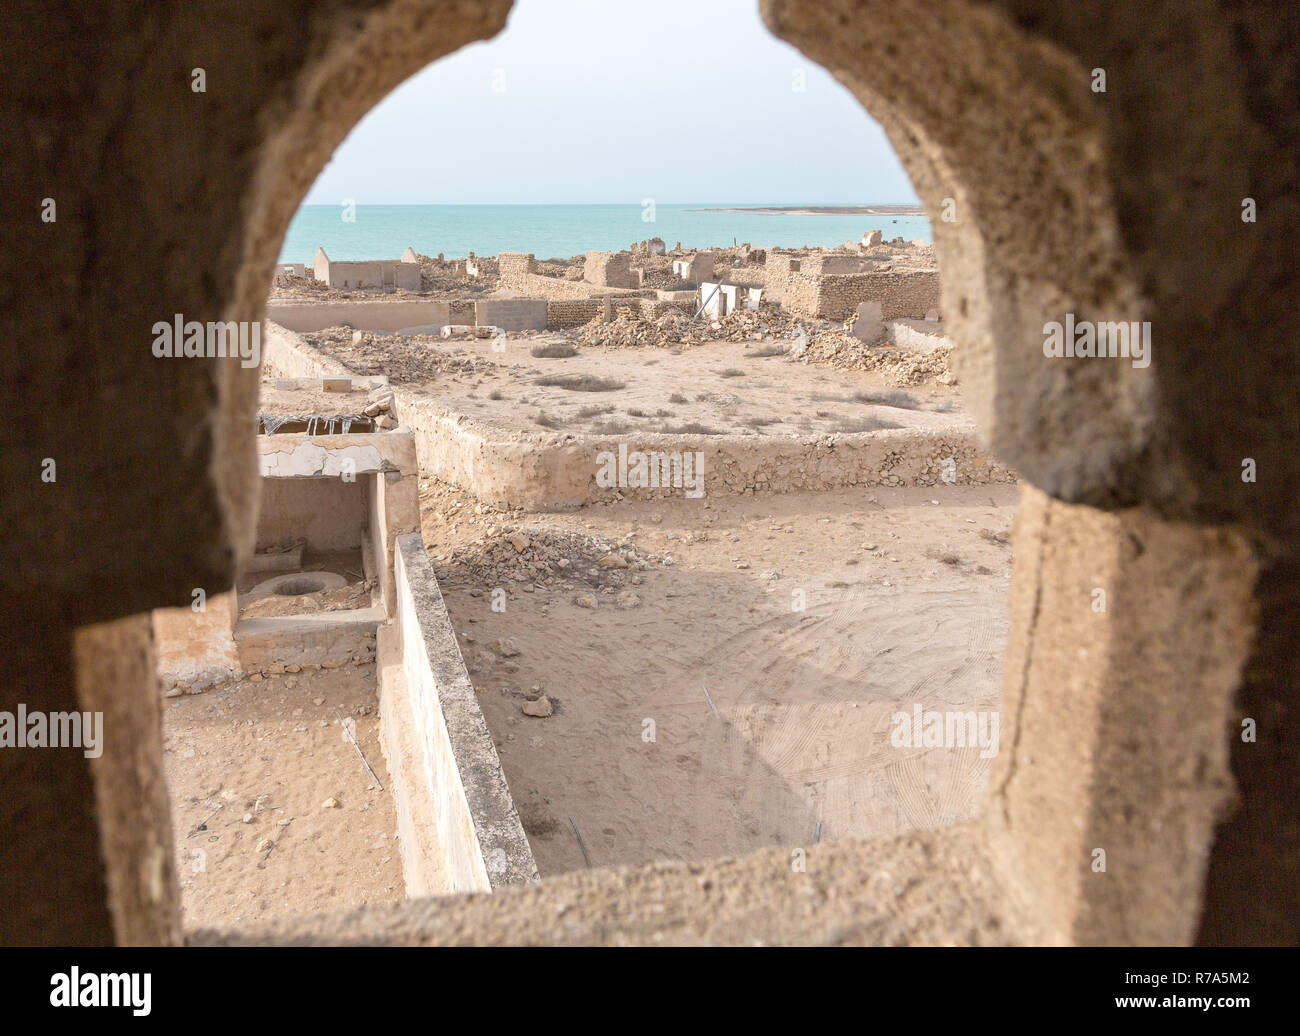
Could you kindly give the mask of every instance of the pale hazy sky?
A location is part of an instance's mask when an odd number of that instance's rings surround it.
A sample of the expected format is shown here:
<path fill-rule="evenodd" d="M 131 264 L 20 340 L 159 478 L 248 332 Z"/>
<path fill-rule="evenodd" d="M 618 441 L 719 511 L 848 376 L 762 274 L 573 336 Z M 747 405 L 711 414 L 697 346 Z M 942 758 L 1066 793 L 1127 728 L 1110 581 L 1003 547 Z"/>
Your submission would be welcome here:
<path fill-rule="evenodd" d="M 449 55 L 402 84 L 363 119 L 337 151 L 304 201 L 335 206 L 346 197 L 363 204 L 576 203 L 690 203 L 913 203 L 918 199 L 881 128 L 829 73 L 768 32 L 758 15 L 757 0 L 518 0 L 502 34 Z M 797 72 L 804 76 L 804 91 L 795 90 Z"/>

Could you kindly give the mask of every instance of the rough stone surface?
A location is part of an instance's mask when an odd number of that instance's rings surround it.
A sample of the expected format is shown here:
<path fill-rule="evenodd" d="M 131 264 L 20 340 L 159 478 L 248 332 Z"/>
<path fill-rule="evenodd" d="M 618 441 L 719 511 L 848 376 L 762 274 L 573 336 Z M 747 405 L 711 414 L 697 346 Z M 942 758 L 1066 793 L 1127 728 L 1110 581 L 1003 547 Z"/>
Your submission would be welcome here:
<path fill-rule="evenodd" d="M 966 825 L 869 843 L 851 842 L 765 851 L 741 859 L 692 864 L 668 863 L 565 873 L 536 886 L 503 890 L 492 894 L 429 899 L 306 918 L 239 932 L 202 930 L 189 936 L 190 945 L 720 945 L 1014 945 L 1041 942 L 1045 936 L 999 888 L 978 825 Z M 965 891 L 959 898 L 950 893 L 957 884 Z"/>

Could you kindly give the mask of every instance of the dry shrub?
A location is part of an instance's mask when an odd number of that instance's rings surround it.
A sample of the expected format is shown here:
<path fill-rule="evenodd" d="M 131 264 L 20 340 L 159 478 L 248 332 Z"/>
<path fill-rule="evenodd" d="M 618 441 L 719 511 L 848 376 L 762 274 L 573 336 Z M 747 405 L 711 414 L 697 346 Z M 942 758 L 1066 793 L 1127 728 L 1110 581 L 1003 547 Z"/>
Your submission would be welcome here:
<path fill-rule="evenodd" d="M 859 403 L 888 406 L 905 409 L 920 409 L 922 405 L 921 401 L 909 393 L 899 390 L 880 390 L 876 391 L 861 391 L 854 394 L 852 399 Z"/>
<path fill-rule="evenodd" d="M 573 346 L 566 343 L 545 343 L 534 345 L 530 348 L 530 355 L 539 358 L 565 358 L 575 356 L 578 352 Z"/>
<path fill-rule="evenodd" d="M 625 383 L 618 381 L 587 374 L 545 376 L 537 379 L 533 382 L 539 386 L 556 387 L 571 391 L 599 392 L 608 391 L 615 391 L 625 387 Z"/>

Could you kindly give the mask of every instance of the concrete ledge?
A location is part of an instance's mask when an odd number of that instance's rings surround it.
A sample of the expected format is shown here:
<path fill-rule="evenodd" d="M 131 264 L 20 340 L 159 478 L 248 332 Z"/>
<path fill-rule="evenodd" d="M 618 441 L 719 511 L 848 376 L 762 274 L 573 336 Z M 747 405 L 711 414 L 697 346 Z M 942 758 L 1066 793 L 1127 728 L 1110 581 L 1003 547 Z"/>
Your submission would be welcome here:
<path fill-rule="evenodd" d="M 375 660 L 375 632 L 386 617 L 383 607 L 313 613 L 306 615 L 242 619 L 235 627 L 234 636 L 241 667 L 250 672 L 261 671 L 272 665 L 319 664 L 328 667 Z"/>
<path fill-rule="evenodd" d="M 391 663 L 382 669 L 387 683 L 381 691 L 381 720 L 397 799 L 410 820 L 406 834 L 410 835 L 422 802 L 432 803 L 436 840 L 430 835 L 402 838 L 403 870 L 413 891 L 441 881 L 450 892 L 487 891 L 541 880 L 506 782 L 500 761 L 468 675 L 421 535 L 413 532 L 396 540 L 396 626 L 400 641 L 400 669 L 406 692 L 401 697 L 401 713 L 409 702 L 410 715 L 398 715 L 399 694 Z M 419 754 L 402 751 L 406 731 L 413 731 Z M 413 756 L 421 761 L 418 769 L 410 765 Z"/>
<path fill-rule="evenodd" d="M 438 830 L 438 802 L 431 783 L 425 777 L 424 757 L 402 658 L 401 638 L 396 623 L 388 623 L 378 629 L 377 650 L 380 739 L 389 775 L 389 790 L 393 799 L 404 884 L 408 898 L 451 893 L 447 861 Z"/>

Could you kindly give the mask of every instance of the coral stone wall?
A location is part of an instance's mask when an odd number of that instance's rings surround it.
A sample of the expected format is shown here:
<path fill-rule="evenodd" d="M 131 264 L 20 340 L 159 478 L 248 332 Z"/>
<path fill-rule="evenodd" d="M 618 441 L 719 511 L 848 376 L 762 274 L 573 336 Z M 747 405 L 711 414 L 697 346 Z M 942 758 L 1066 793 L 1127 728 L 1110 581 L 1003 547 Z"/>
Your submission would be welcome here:
<path fill-rule="evenodd" d="M 630 270 L 630 255 L 626 252 L 615 253 L 599 251 L 587 251 L 584 267 L 584 279 L 590 284 L 602 287 L 627 288 L 636 288 L 640 286 L 638 279 Z"/>
<path fill-rule="evenodd" d="M 879 301 L 882 305 L 882 316 L 885 320 L 906 317 L 923 318 L 930 310 L 938 308 L 940 289 L 938 272 L 869 272 L 857 274 L 829 274 L 818 278 L 815 287 L 815 316 L 834 320 L 845 319 L 864 301 Z M 800 302 L 806 297 L 801 293 L 795 293 Z"/>

